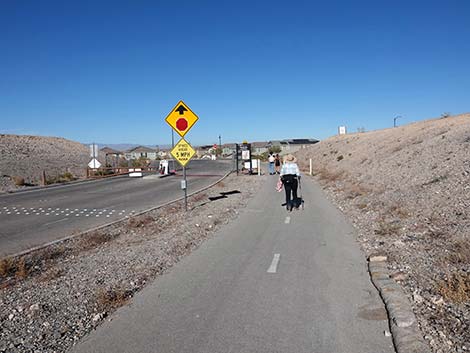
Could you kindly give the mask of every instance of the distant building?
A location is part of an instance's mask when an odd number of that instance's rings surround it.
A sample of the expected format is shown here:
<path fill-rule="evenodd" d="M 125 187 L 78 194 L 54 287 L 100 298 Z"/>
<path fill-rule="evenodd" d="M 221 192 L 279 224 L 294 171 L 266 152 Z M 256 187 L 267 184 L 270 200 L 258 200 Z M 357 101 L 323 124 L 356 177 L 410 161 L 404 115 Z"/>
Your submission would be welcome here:
<path fill-rule="evenodd" d="M 147 147 L 143 146 L 139 146 L 129 150 L 124 153 L 126 159 L 129 160 L 144 158 L 148 159 L 153 160 L 157 159 L 157 151 L 154 149 Z"/>
<path fill-rule="evenodd" d="M 100 149 L 100 153 L 101 151 L 106 156 L 115 157 L 119 157 L 119 158 L 124 156 L 122 152 L 108 147 L 104 147 Z"/>
<path fill-rule="evenodd" d="M 252 154 L 259 155 L 263 153 L 268 152 L 269 148 L 268 142 L 264 141 L 266 142 L 252 142 L 251 144 L 251 148 Z"/>
<path fill-rule="evenodd" d="M 268 144 L 269 148 L 276 146 L 279 146 L 281 150 L 281 154 L 293 153 L 299 150 L 315 144 L 319 142 L 319 140 L 308 138 L 303 139 L 291 139 L 277 140 L 269 141 Z"/>
<path fill-rule="evenodd" d="M 237 144 L 233 143 L 222 144 L 222 156 L 230 156 L 234 154 L 236 150 L 236 145 Z"/>

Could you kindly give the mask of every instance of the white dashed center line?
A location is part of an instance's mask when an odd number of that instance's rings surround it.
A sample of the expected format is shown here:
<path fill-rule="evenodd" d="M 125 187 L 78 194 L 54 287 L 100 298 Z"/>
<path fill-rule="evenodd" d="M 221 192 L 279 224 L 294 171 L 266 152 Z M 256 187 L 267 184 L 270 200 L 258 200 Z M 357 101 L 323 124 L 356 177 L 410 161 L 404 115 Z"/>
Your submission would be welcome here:
<path fill-rule="evenodd" d="M 285 220 L 285 224 L 289 224 L 291 219 L 290 216 L 287 216 Z"/>
<path fill-rule="evenodd" d="M 275 273 L 277 272 L 277 268 L 280 260 L 280 254 L 274 254 L 274 256 L 271 264 L 267 271 L 267 273 Z"/>

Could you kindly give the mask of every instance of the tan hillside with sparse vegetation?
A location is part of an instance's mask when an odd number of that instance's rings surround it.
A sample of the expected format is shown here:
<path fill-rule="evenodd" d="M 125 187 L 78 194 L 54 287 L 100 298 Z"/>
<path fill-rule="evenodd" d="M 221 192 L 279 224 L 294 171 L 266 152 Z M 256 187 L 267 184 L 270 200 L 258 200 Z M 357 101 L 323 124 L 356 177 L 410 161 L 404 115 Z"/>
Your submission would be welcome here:
<path fill-rule="evenodd" d="M 395 128 L 332 137 L 297 153 L 300 166 L 307 171 L 309 167 L 309 158 L 313 163 L 314 177 L 320 182 L 329 196 L 352 221 L 358 230 L 358 239 L 368 255 L 378 253 L 387 255 L 394 278 L 402 284 L 412 302 L 423 332 L 434 352 L 462 352 L 463 346 L 470 351 L 470 135 L 470 113 L 442 118 L 423 121 Z"/>
<path fill-rule="evenodd" d="M 56 137 L 29 136 L 23 135 L 8 135 L 0 134 L 0 191 L 6 191 L 15 189 L 24 185 L 34 185 L 40 183 L 42 173 L 44 170 L 49 181 L 59 180 L 61 178 L 67 179 L 80 178 L 85 176 L 87 164 L 90 160 L 88 147 L 80 143 Z"/>

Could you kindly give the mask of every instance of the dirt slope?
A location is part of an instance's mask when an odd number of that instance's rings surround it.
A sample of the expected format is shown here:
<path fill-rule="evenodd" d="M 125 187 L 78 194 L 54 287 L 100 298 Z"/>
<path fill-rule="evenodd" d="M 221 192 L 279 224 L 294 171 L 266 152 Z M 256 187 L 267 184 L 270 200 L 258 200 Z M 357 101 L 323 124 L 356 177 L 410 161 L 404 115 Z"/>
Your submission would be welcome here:
<path fill-rule="evenodd" d="M 68 171 L 77 177 L 84 177 L 86 166 L 90 159 L 88 147 L 80 143 L 61 138 L 19 135 L 2 135 L 0 137 L 0 191 L 5 191 L 16 187 L 10 177 L 20 177 L 24 178 L 26 183 L 36 184 L 40 182 L 41 174 L 44 169 L 48 177 L 54 177 Z"/>
<path fill-rule="evenodd" d="M 384 253 L 389 256 L 391 270 L 395 271 L 395 278 L 402 284 L 412 301 L 423 332 L 434 352 L 463 352 L 470 349 L 470 127 L 470 113 L 457 116 L 424 121 L 390 129 L 332 137 L 297 153 L 300 166 L 308 170 L 308 159 L 312 158 L 315 177 L 324 187 L 327 193 L 350 218 L 358 229 L 359 239 L 366 253 Z"/>

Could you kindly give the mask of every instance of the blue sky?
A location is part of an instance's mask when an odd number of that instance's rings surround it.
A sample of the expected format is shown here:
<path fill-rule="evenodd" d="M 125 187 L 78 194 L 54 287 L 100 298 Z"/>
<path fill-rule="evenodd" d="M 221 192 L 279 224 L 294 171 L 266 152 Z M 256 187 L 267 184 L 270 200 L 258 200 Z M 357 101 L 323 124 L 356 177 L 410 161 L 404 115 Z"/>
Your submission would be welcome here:
<path fill-rule="evenodd" d="M 400 124 L 440 116 L 443 112 L 460 113 L 470 111 L 470 2 L 466 0 L 426 1 L 207 1 L 46 1 L 1 0 L 0 5 L 0 132 L 59 136 L 82 142 L 100 141 L 112 143 L 165 144 L 171 143 L 171 130 L 163 119 L 180 98 L 200 117 L 186 138 L 193 144 L 217 143 L 220 133 L 224 142 L 310 137 L 323 139 L 336 133 L 338 125 L 347 125 L 349 132 L 361 127 L 370 130 L 391 127 L 395 115 L 403 115 Z"/>

